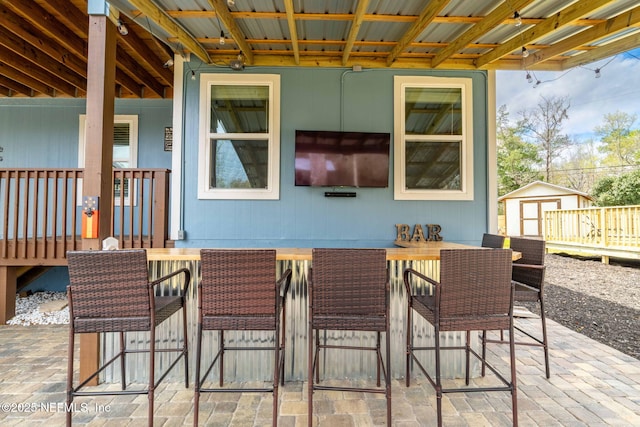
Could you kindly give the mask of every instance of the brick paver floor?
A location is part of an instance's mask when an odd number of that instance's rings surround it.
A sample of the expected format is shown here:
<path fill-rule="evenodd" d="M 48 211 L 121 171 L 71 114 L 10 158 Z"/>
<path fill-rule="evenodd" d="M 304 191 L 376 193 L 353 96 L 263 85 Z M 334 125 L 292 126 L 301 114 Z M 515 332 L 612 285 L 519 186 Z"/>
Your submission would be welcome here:
<path fill-rule="evenodd" d="M 519 421 L 521 426 L 640 426 L 640 361 L 549 321 L 549 335 L 551 342 L 551 379 L 545 379 L 541 349 L 517 346 L 517 360 Z M 64 426 L 65 415 L 64 411 L 67 352 L 67 326 L 0 326 L 0 426 Z M 332 427 L 385 425 L 385 403 L 382 396 L 348 392 L 317 392 L 314 399 L 315 425 Z M 272 397 L 267 394 L 241 394 L 203 394 L 200 417 L 202 426 L 269 426 L 271 422 Z M 511 398 L 505 393 L 447 394 L 443 400 L 444 423 L 448 426 L 511 426 Z M 146 426 L 147 396 L 104 396 L 95 398 L 77 398 L 73 425 L 106 426 Z M 401 379 L 394 379 L 392 391 L 393 425 L 400 427 L 435 425 L 435 394 L 425 378 L 418 374 L 408 389 Z M 193 424 L 193 388 L 185 389 L 182 382 L 164 381 L 156 392 L 155 426 L 180 426 Z M 287 382 L 281 390 L 279 426 L 307 426 L 306 382 Z M 492 357 L 507 360 L 506 346 L 490 345 Z M 473 379 L 478 382 L 489 381 L 488 377 Z M 107 388 L 116 386 L 103 384 L 98 387 Z"/>

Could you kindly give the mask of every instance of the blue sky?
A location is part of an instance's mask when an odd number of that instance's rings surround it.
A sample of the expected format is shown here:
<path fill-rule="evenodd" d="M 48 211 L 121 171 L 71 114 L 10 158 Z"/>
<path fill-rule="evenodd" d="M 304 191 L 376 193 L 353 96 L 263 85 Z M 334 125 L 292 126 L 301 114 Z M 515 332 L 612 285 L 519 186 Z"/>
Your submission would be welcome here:
<path fill-rule="evenodd" d="M 593 136 L 595 126 L 601 125 L 605 114 L 620 111 L 638 116 L 633 128 L 640 128 L 640 50 L 634 50 L 617 56 L 563 72 L 532 72 L 533 84 L 526 81 L 526 71 L 498 71 L 496 79 L 497 107 L 506 104 L 512 120 L 516 120 L 519 111 L 536 107 L 542 96 L 548 97 L 559 96 L 568 96 L 571 105 L 568 111 L 569 119 L 565 122 L 564 131 L 574 140 L 583 141 Z M 601 68 L 601 78 L 595 78 L 595 70 Z M 542 82 L 534 88 L 536 80 Z"/>

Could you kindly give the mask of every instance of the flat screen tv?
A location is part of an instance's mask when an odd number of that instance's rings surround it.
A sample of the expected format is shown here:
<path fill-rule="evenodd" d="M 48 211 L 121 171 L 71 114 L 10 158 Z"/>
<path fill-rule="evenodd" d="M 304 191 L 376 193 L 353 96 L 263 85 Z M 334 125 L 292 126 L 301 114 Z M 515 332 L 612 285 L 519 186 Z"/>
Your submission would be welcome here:
<path fill-rule="evenodd" d="M 388 187 L 390 133 L 324 131 L 296 130 L 295 139 L 295 186 L 343 187 L 376 187 L 381 188 Z"/>

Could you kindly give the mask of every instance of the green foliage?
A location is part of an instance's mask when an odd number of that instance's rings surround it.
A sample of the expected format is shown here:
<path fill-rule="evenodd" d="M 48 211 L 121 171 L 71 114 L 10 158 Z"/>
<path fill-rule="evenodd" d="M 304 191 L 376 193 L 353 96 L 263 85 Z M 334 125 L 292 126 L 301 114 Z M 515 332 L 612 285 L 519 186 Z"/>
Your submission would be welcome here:
<path fill-rule="evenodd" d="M 604 124 L 595 128 L 594 131 L 600 138 L 602 145 L 600 150 L 605 156 L 604 163 L 610 165 L 630 165 L 637 164 L 640 160 L 640 138 L 637 130 L 632 130 L 632 126 L 636 120 L 636 115 L 633 115 L 619 111 L 612 113 L 604 114 Z"/>
<path fill-rule="evenodd" d="M 640 204 L 640 169 L 632 172 L 621 175 L 617 177 L 606 177 L 597 182 L 592 192 L 598 206 L 616 206 L 635 205 Z"/>
<path fill-rule="evenodd" d="M 541 161 L 538 151 L 538 147 L 534 144 L 525 141 L 522 137 L 524 130 L 521 124 L 511 125 L 508 120 L 508 113 L 505 106 L 501 106 L 498 112 L 497 141 L 498 191 L 499 195 L 503 195 L 515 190 L 529 183 L 542 178 L 541 173 L 537 170 Z"/>

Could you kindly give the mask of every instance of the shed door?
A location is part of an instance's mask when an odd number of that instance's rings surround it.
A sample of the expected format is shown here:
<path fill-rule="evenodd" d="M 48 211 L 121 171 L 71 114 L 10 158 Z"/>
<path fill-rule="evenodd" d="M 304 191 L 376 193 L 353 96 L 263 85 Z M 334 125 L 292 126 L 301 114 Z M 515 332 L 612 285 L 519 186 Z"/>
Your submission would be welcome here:
<path fill-rule="evenodd" d="M 548 210 L 561 209 L 561 199 L 548 199 L 546 200 L 528 200 L 520 202 L 520 235 L 525 236 L 532 236 L 539 237 L 543 235 L 543 224 L 544 212 Z"/>

